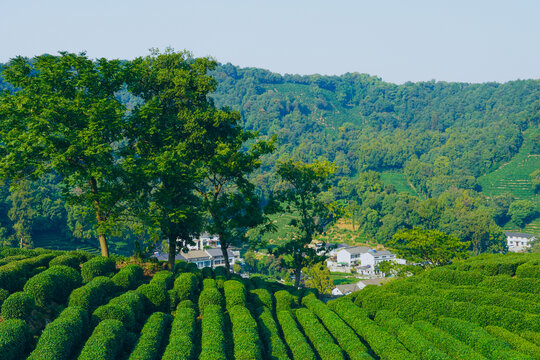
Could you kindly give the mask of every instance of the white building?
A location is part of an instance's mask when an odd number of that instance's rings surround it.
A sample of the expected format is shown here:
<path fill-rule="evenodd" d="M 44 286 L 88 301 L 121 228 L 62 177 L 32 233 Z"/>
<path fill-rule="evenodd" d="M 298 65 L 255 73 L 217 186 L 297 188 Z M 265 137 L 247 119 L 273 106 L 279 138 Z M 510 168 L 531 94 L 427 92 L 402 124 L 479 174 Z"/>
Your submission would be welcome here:
<path fill-rule="evenodd" d="M 507 239 L 507 244 L 509 251 L 516 252 L 524 251 L 531 246 L 531 242 L 536 239 L 535 235 L 523 233 L 505 232 Z"/>
<path fill-rule="evenodd" d="M 187 246 L 189 250 L 203 250 L 206 248 L 213 248 L 218 247 L 220 246 L 219 239 L 217 235 L 211 235 L 207 233 L 202 233 L 199 238 L 193 240 L 194 244 L 195 245 L 189 245 Z"/>
<path fill-rule="evenodd" d="M 366 253 L 371 250 L 367 247 L 350 247 L 339 250 L 336 254 L 336 262 L 348 266 L 353 266 L 360 265 L 361 255 Z"/>
<path fill-rule="evenodd" d="M 360 259 L 362 266 L 369 266 L 373 269 L 375 269 L 377 265 L 381 262 L 386 261 L 396 261 L 396 255 L 388 251 L 384 250 L 380 251 L 369 249 L 369 251 L 361 254 Z"/>
<path fill-rule="evenodd" d="M 215 268 L 221 266 L 225 266 L 225 261 L 221 249 L 213 248 L 214 249 L 198 250 L 191 250 L 187 252 L 182 252 L 176 255 L 175 260 L 182 260 L 191 263 L 195 263 L 198 268 L 210 267 Z M 230 249 L 228 252 L 229 264 L 232 266 L 238 258 Z M 153 256 L 162 261 L 167 261 L 168 255 L 164 253 L 155 252 Z"/>

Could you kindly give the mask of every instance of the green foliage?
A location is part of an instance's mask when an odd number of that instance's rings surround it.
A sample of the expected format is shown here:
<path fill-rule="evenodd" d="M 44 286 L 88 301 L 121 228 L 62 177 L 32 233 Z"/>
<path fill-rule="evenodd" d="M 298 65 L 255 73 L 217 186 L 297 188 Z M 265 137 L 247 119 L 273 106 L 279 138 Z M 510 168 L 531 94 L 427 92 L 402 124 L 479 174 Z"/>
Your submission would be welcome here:
<path fill-rule="evenodd" d="M 208 305 L 205 309 L 202 320 L 201 351 L 199 358 L 201 360 L 227 360 L 226 352 L 226 348 L 224 332 L 224 321 L 223 312 L 221 306 L 213 305 Z"/>
<path fill-rule="evenodd" d="M 197 299 L 199 284 L 199 279 L 194 273 L 189 272 L 187 273 L 183 273 L 175 279 L 173 290 L 175 290 L 177 294 L 178 301 L 189 300 L 195 301 Z"/>
<path fill-rule="evenodd" d="M 224 282 L 224 291 L 227 310 L 237 305 L 246 307 L 246 290 L 244 284 L 236 280 L 228 280 Z"/>
<path fill-rule="evenodd" d="M 258 330 L 256 321 L 252 317 L 249 310 L 245 307 L 241 305 L 236 305 L 230 304 L 228 307 L 229 314 L 232 325 L 232 331 L 234 346 L 234 358 L 241 360 L 262 360 L 262 356 L 261 349 L 262 345 L 259 338 Z"/>
<path fill-rule="evenodd" d="M 161 271 L 154 274 L 150 283 L 150 284 L 154 284 L 158 286 L 167 290 L 168 290 L 172 289 L 174 284 L 175 279 L 173 273 L 169 271 Z"/>
<path fill-rule="evenodd" d="M 322 324 L 318 321 L 316 316 L 309 309 L 301 308 L 296 311 L 296 317 L 304 332 L 308 337 L 320 356 L 325 359 L 345 359 L 341 350 L 334 342 L 331 335 L 326 331 Z"/>
<path fill-rule="evenodd" d="M 476 352 L 468 346 L 453 337 L 446 332 L 425 321 L 418 321 L 413 323 L 413 325 L 423 336 L 455 359 L 462 360 L 486 360 L 486 358 Z"/>
<path fill-rule="evenodd" d="M 24 291 L 30 293 L 34 298 L 36 305 L 42 307 L 47 306 L 50 302 L 54 300 L 61 303 L 67 300 L 70 293 L 81 284 L 81 276 L 77 271 L 70 267 L 66 266 L 54 266 L 34 276 L 25 283 L 24 287 Z"/>
<path fill-rule="evenodd" d="M 325 263 L 317 263 L 308 268 L 305 268 L 303 272 L 306 278 L 305 285 L 308 287 L 316 289 L 319 293 L 324 294 L 330 294 L 334 286 L 333 281 L 330 277 L 330 271 Z"/>
<path fill-rule="evenodd" d="M 351 360 L 362 359 L 370 359 L 371 357 L 368 353 L 367 347 L 362 343 L 354 332 L 338 315 L 332 311 L 321 301 L 317 299 L 315 295 L 311 294 L 302 298 L 302 303 L 317 316 L 332 335 L 340 346 L 346 353 Z"/>
<path fill-rule="evenodd" d="M 298 297 L 291 294 L 285 290 L 281 290 L 274 293 L 276 305 L 276 313 L 286 310 L 289 311 L 299 306 L 299 301 Z"/>
<path fill-rule="evenodd" d="M 512 346 L 513 349 L 524 354 L 527 354 L 534 358 L 540 354 L 540 347 L 505 329 L 497 326 L 486 326 L 485 329 L 491 334 L 505 341 Z"/>
<path fill-rule="evenodd" d="M 288 346 L 293 356 L 293 360 L 315 360 L 316 356 L 306 339 L 298 327 L 296 322 L 289 311 L 276 311 L 277 318 L 282 330 L 284 339 Z"/>
<path fill-rule="evenodd" d="M 0 354 L 2 354 L 2 359 L 9 360 L 18 360 L 23 358 L 30 344 L 31 339 L 30 330 L 28 326 L 24 320 L 16 319 L 10 319 L 0 323 Z"/>
<path fill-rule="evenodd" d="M 518 266 L 515 273 L 516 277 L 521 278 L 536 278 L 536 279 L 540 278 L 540 262 L 528 262 Z"/>
<path fill-rule="evenodd" d="M 147 313 L 152 313 L 157 311 L 166 312 L 168 311 L 170 305 L 169 302 L 168 291 L 165 289 L 155 284 L 144 284 L 139 286 L 136 291 L 143 296 L 145 303 L 145 309 Z"/>
<path fill-rule="evenodd" d="M 78 359 L 81 360 L 115 360 L 121 352 L 123 347 L 123 342 L 126 332 L 122 323 L 117 320 L 108 319 L 103 321 L 95 328 L 87 342 L 85 344 Z"/>
<path fill-rule="evenodd" d="M 464 271 L 452 270 L 448 268 L 437 268 L 430 271 L 427 275 L 429 279 L 434 281 L 447 283 L 455 285 L 477 285 L 485 279 L 485 277 L 483 274 L 471 271 Z"/>
<path fill-rule="evenodd" d="M 266 357 L 271 359 L 280 360 L 288 360 L 289 358 L 286 347 L 280 336 L 280 332 L 269 307 L 263 307 L 258 318 L 261 340 L 265 347 L 266 351 Z"/>
<path fill-rule="evenodd" d="M 35 349 L 30 355 L 29 360 L 67 360 L 72 358 L 74 351 L 76 351 L 82 340 L 86 338 L 88 329 L 88 313 L 81 308 L 69 306 L 55 320 L 46 326 L 39 339 Z"/>
<path fill-rule="evenodd" d="M 267 307 L 269 310 L 273 310 L 274 306 L 273 305 L 273 297 L 271 293 L 266 289 L 255 289 L 250 291 L 249 295 L 250 303 L 252 303 L 254 309 L 257 309 L 263 306 Z"/>
<path fill-rule="evenodd" d="M 52 266 L 62 265 L 71 267 L 77 270 L 78 271 L 80 271 L 80 267 L 81 261 L 80 257 L 75 254 L 74 254 L 67 253 L 62 255 L 58 256 L 50 261 L 49 265 Z"/>
<path fill-rule="evenodd" d="M 34 308 L 35 304 L 34 299 L 32 295 L 26 292 L 17 292 L 10 295 L 3 303 L 1 309 L 1 315 L 4 320 L 13 319 L 20 319 L 25 320 L 30 314 Z"/>
<path fill-rule="evenodd" d="M 508 276 L 502 275 L 487 278 L 479 284 L 480 287 L 493 289 L 497 289 L 508 292 L 522 292 L 536 294 L 540 294 L 540 279 L 536 278 L 512 278 Z"/>
<path fill-rule="evenodd" d="M 116 264 L 114 260 L 101 256 L 97 256 L 82 264 L 81 270 L 81 274 L 84 282 L 86 283 L 90 281 L 94 278 L 98 276 L 112 276 L 116 268 Z"/>
<path fill-rule="evenodd" d="M 139 265 L 133 264 L 129 264 L 122 268 L 121 268 L 119 272 L 112 277 L 112 281 L 115 285 L 124 290 L 133 290 L 137 288 L 142 283 L 144 275 L 143 270 Z"/>
<path fill-rule="evenodd" d="M 123 306 L 116 304 L 107 304 L 99 307 L 92 313 L 91 320 L 91 327 L 94 328 L 98 326 L 102 322 L 108 319 L 112 319 L 120 321 L 124 325 L 125 329 L 129 331 L 133 331 L 137 330 L 138 326 L 133 312 L 131 308 Z"/>
<path fill-rule="evenodd" d="M 196 314 L 193 303 L 190 304 L 194 307 L 187 307 L 181 303 L 178 308 L 175 317 L 173 321 L 168 344 L 163 355 L 162 360 L 174 360 L 179 359 L 192 360 L 196 360 L 195 348 L 195 344 L 197 332 Z"/>
<path fill-rule="evenodd" d="M 99 306 L 104 304 L 109 296 L 111 296 L 116 290 L 116 286 L 110 278 L 98 276 L 83 286 L 72 291 L 69 298 L 69 307 L 78 306 L 91 313 Z"/>
<path fill-rule="evenodd" d="M 133 313 L 135 320 L 142 324 L 146 316 L 144 310 L 145 302 L 143 296 L 135 291 L 128 291 L 110 300 L 108 304 L 112 306 L 121 307 Z"/>
<path fill-rule="evenodd" d="M 49 262 L 56 256 L 54 254 L 46 253 L 30 258 L 8 263 L 7 265 L 0 266 L 0 288 L 7 290 L 11 293 L 22 289 L 27 279 L 34 275 L 34 271 L 44 266 L 48 266 Z"/>
<path fill-rule="evenodd" d="M 388 244 L 401 257 L 413 262 L 427 262 L 428 266 L 438 266 L 448 264 L 454 259 L 464 257 L 469 244 L 461 241 L 454 237 L 436 230 L 426 230 L 417 227 L 407 230 L 401 230 L 396 233 Z"/>
<path fill-rule="evenodd" d="M 198 305 L 200 314 L 204 315 L 205 309 L 209 306 L 213 305 L 222 307 L 223 303 L 223 296 L 219 290 L 215 287 L 208 286 L 204 286 L 204 287 L 200 294 L 198 301 Z"/>
<path fill-rule="evenodd" d="M 0 306 L 2 305 L 4 301 L 8 298 L 10 294 L 9 291 L 8 291 L 4 289 L 0 289 Z"/>
<path fill-rule="evenodd" d="M 141 334 L 135 348 L 129 357 L 130 360 L 154 360 L 160 358 L 164 345 L 173 318 L 168 314 L 157 312 L 150 316 L 142 329 Z"/>
<path fill-rule="evenodd" d="M 536 206 L 532 201 L 528 200 L 516 200 L 511 204 L 509 208 L 508 213 L 512 220 L 519 228 L 523 228 L 525 224 L 529 220 L 535 215 L 536 211 Z"/>

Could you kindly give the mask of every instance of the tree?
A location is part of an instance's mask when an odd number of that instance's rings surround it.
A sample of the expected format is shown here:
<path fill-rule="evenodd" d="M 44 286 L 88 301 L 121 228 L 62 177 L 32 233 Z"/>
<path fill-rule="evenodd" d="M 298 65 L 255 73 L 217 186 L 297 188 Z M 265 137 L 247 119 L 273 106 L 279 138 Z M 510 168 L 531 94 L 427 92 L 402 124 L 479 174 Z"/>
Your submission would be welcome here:
<path fill-rule="evenodd" d="M 216 81 L 206 73 L 216 66 L 215 61 L 207 58 L 194 58 L 187 52 L 176 53 L 169 49 L 162 55 L 155 50 L 151 56 L 135 59 L 130 66 L 128 87 L 132 93 L 143 100 L 143 104 L 135 107 L 131 116 L 130 137 L 136 156 L 133 160 L 133 170 L 142 181 L 143 186 L 138 206 L 133 207 L 140 210 L 136 214 L 148 223 L 157 225 L 168 240 L 168 267 L 173 270 L 177 250 L 184 249 L 199 234 L 204 223 L 204 216 L 201 199 L 196 192 L 196 185 L 204 179 L 204 166 L 215 153 L 218 145 L 222 139 L 230 137 L 237 129 L 238 114 L 227 110 L 217 110 L 207 95 L 216 88 Z"/>
<path fill-rule="evenodd" d="M 125 118 L 125 109 L 115 96 L 124 84 L 124 67 L 120 61 L 101 59 L 94 62 L 83 53 L 78 55 L 62 52 L 59 56 L 43 55 L 31 59 L 20 57 L 14 58 L 5 67 L 1 75 L 17 90 L 2 93 L 0 100 L 0 177 L 10 179 L 13 187 L 27 179 L 36 179 L 46 173 L 54 172 L 60 176 L 63 193 L 70 203 L 78 204 L 92 209 L 102 255 L 109 256 L 107 235 L 124 209 L 122 201 L 130 193 L 123 168 L 123 145 Z"/>
<path fill-rule="evenodd" d="M 283 207 L 292 217 L 290 224 L 296 231 L 295 235 L 284 244 L 271 251 L 278 255 L 283 254 L 284 265 L 288 268 L 294 270 L 295 280 L 295 286 L 299 288 L 302 269 L 325 260 L 326 254 L 319 254 L 315 248 L 310 246 L 314 235 L 322 233 L 326 226 L 336 221 L 341 211 L 333 206 L 336 204 L 321 201 L 320 195 L 331 187 L 330 178 L 335 172 L 335 166 L 331 163 L 326 161 L 316 162 L 309 164 L 298 161 L 288 160 L 277 165 L 277 173 L 281 181 L 278 197 Z"/>
<path fill-rule="evenodd" d="M 392 240 L 388 242 L 388 246 L 394 249 L 397 254 L 407 260 L 414 262 L 420 262 L 429 267 L 449 264 L 453 259 L 465 256 L 469 243 L 461 241 L 455 237 L 436 230 L 425 230 L 415 226 L 413 229 L 404 229 L 399 231 L 394 235 Z"/>
<path fill-rule="evenodd" d="M 253 184 L 246 177 L 261 165 L 261 156 L 273 152 L 275 137 L 268 140 L 255 140 L 258 135 L 253 132 L 243 130 L 238 123 L 230 127 L 232 133 L 219 139 L 215 153 L 203 166 L 203 180 L 196 185 L 196 189 L 202 199 L 202 204 L 209 218 L 206 228 L 210 233 L 217 234 L 224 259 L 226 269 L 230 272 L 228 249 L 232 244 L 238 244 L 244 241 L 248 230 L 268 221 L 260 203 L 260 199 Z M 240 119 L 238 114 L 234 112 L 236 120 Z"/>
<path fill-rule="evenodd" d="M 306 279 L 305 283 L 307 287 L 313 288 L 317 289 L 320 293 L 325 294 L 330 294 L 334 286 L 333 281 L 330 277 L 330 272 L 326 265 L 322 263 L 315 264 L 308 268 L 304 268 L 304 272 Z"/>
<path fill-rule="evenodd" d="M 519 228 L 523 228 L 528 220 L 533 217 L 536 211 L 535 205 L 532 201 L 528 200 L 516 200 L 510 205 L 508 210 L 508 214 L 511 218 L 511 219 Z"/>

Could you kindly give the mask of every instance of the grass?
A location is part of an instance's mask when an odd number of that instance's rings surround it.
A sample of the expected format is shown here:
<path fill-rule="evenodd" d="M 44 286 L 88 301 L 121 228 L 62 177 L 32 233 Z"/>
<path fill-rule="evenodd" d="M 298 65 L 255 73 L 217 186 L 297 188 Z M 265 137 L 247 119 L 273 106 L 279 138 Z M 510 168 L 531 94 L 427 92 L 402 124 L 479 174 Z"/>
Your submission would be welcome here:
<path fill-rule="evenodd" d="M 420 197 L 416 190 L 411 186 L 403 172 L 394 170 L 385 171 L 381 172 L 381 179 L 385 185 L 393 185 L 397 192 L 406 192 L 416 197 Z"/>
<path fill-rule="evenodd" d="M 357 283 L 360 279 L 356 277 L 355 276 L 354 274 L 340 273 L 336 273 L 334 272 L 330 274 L 330 278 L 333 282 L 334 286 L 338 285 L 351 284 Z"/>
<path fill-rule="evenodd" d="M 34 237 L 34 247 L 36 247 L 54 250 L 62 250 L 66 251 L 77 250 L 81 250 L 96 254 L 100 254 L 100 249 L 95 245 L 87 243 L 83 243 L 78 240 L 74 242 L 66 240 L 64 237 L 54 232 L 44 232 Z"/>

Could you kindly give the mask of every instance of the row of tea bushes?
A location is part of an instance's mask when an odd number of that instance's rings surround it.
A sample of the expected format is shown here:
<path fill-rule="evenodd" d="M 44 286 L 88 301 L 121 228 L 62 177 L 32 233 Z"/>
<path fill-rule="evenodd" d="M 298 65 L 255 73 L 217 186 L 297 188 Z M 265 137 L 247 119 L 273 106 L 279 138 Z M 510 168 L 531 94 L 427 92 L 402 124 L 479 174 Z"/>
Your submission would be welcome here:
<path fill-rule="evenodd" d="M 339 346 L 334 342 L 332 337 L 318 320 L 315 314 L 306 308 L 301 308 L 296 310 L 296 316 L 298 323 L 302 326 L 303 330 L 315 348 L 319 356 L 322 358 L 330 360 L 344 360 L 345 358 Z"/>
<path fill-rule="evenodd" d="M 170 330 L 170 325 L 172 321 L 172 317 L 171 315 L 159 312 L 154 312 L 148 319 L 143 327 L 139 338 L 132 353 L 131 353 L 128 360 L 155 360 L 159 359 L 163 349 Z"/>
<path fill-rule="evenodd" d="M 315 360 L 317 359 L 316 355 L 299 328 L 290 311 L 286 310 L 277 312 L 277 318 L 282 330 L 284 339 L 288 346 L 292 354 L 294 360 Z"/>
<path fill-rule="evenodd" d="M 198 336 L 195 306 L 191 300 L 185 300 L 179 304 L 173 321 L 168 343 L 165 350 L 162 360 L 174 360 L 178 359 L 195 360 L 196 352 L 195 346 Z"/>

